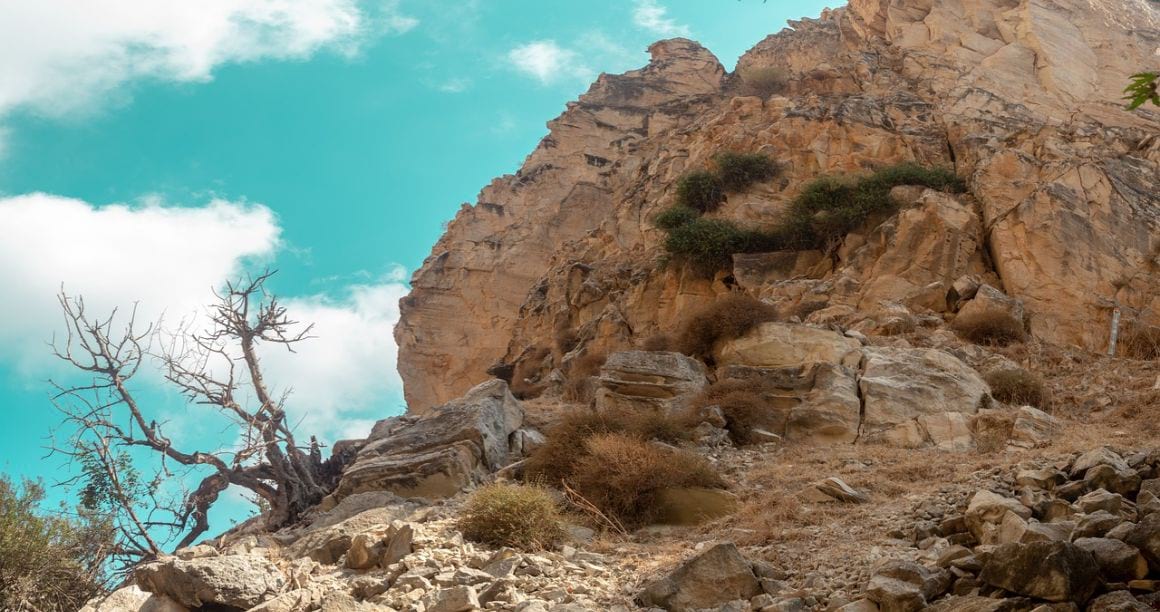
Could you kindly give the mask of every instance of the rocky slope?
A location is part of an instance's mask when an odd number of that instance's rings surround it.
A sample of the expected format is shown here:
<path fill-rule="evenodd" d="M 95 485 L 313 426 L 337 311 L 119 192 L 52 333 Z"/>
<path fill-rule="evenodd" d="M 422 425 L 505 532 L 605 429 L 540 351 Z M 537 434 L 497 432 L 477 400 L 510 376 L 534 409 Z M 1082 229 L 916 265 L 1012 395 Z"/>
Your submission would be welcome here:
<path fill-rule="evenodd" d="M 1118 99 L 1127 75 L 1151 64 L 1160 41 L 1160 12 L 1144 0 L 853 0 L 848 7 L 801 21 L 759 43 L 739 60 L 738 73 L 777 66 L 790 75 L 784 92 L 766 98 L 751 96 L 737 74 L 729 74 L 708 51 L 688 40 L 655 43 L 648 67 L 621 75 L 604 75 L 557 119 L 518 173 L 498 179 L 460 211 L 415 277 L 396 332 L 409 409 L 419 412 L 450 400 L 496 372 L 546 388 L 570 356 L 554 339 L 564 329 L 592 352 L 630 347 L 646 336 L 674 328 L 681 314 L 747 278 L 745 260 L 733 274 L 707 279 L 676 266 L 658 265 L 662 235 L 648 220 L 671 203 L 676 178 L 723 150 L 766 152 L 782 166 L 781 180 L 745 194 L 732 194 L 719 216 L 755 224 L 772 223 L 804 182 L 825 172 L 856 172 L 903 160 L 951 166 L 968 182 L 970 194 L 954 202 L 930 201 L 886 231 L 874 227 L 844 244 L 833 260 L 803 276 L 806 283 L 761 277 L 744 288 L 790 307 L 809 293 L 848 315 L 880 311 L 886 301 L 920 315 L 954 310 L 942 298 L 962 274 L 978 274 L 1025 303 L 1033 335 L 1053 343 L 1102 352 L 1108 347 L 1113 308 L 1127 321 L 1157 321 L 1160 311 L 1160 117 L 1155 111 L 1127 113 Z"/>

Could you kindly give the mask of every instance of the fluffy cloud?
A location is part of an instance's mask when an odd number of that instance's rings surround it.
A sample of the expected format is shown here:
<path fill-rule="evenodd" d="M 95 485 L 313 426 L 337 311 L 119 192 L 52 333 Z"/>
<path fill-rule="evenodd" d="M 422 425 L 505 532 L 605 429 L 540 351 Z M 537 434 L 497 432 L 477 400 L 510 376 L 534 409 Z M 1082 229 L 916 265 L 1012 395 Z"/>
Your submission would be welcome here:
<path fill-rule="evenodd" d="M 288 299 L 285 303 L 294 320 L 313 323 L 312 338 L 300 343 L 294 353 L 269 346 L 263 354 L 263 363 L 271 381 L 283 381 L 291 393 L 287 405 L 288 412 L 301 420 L 301 431 L 319 432 L 329 440 L 366 435 L 374 421 L 402 411 L 401 385 L 396 368 L 397 349 L 393 336 L 393 328 L 399 317 L 398 302 L 408 291 L 403 282 L 403 273 L 400 269 L 378 284 L 350 286 L 342 299 L 319 296 Z"/>
<path fill-rule="evenodd" d="M 137 303 L 141 322 L 153 321 L 163 315 L 169 328 L 181 320 L 196 322 L 215 287 L 255 266 L 270 262 L 277 254 L 281 229 L 273 212 L 262 205 L 216 200 L 199 207 L 166 206 L 158 202 L 96 206 L 83 201 L 46 194 L 32 194 L 0 199 L 0 284 L 5 294 L 0 303 L 0 362 L 16 365 L 31 379 L 41 380 L 58 369 L 45 344 L 63 325 L 54 297 L 63 285 L 69 294 L 83 296 L 92 315 Z M 366 432 L 370 421 L 398 411 L 400 384 L 395 368 L 396 349 L 391 332 L 398 317 L 398 300 L 406 292 L 401 269 L 377 281 L 350 285 L 339 300 L 321 295 L 283 298 L 294 320 L 316 323 L 311 337 L 293 355 L 276 346 L 264 347 L 263 358 L 269 379 L 280 391 L 291 390 L 290 412 L 307 427 L 329 439 Z"/>
<path fill-rule="evenodd" d="M 363 7 L 360 0 L 214 0 L 206 3 L 180 0 L 31 0 L 0 3 L 0 117 L 20 108 L 42 114 L 57 115 L 94 110 L 124 83 L 136 80 L 204 81 L 210 78 L 214 69 L 222 64 L 272 59 L 300 59 L 326 47 L 350 53 L 363 38 L 383 33 L 402 33 L 415 27 L 418 21 L 399 12 L 397 0 L 377 3 L 373 9 Z"/>
<path fill-rule="evenodd" d="M 513 67 L 546 85 L 566 78 L 580 78 L 589 81 L 592 77 L 592 70 L 582 63 L 577 52 L 562 47 L 553 40 L 541 40 L 518 46 L 509 52 L 507 58 Z"/>
<path fill-rule="evenodd" d="M 678 23 L 667 15 L 667 8 L 661 5 L 655 0 L 637 0 L 633 13 L 633 21 L 639 27 L 649 32 L 666 37 L 687 37 L 691 35 L 689 27 Z"/>

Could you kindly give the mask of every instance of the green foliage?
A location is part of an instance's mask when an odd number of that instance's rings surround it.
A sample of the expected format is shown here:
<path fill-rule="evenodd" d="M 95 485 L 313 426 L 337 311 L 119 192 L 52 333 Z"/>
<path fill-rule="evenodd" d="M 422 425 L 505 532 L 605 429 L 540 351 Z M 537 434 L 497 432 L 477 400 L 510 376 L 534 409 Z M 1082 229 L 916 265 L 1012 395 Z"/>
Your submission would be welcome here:
<path fill-rule="evenodd" d="M 728 220 L 697 218 L 689 222 L 669 230 L 665 243 L 665 247 L 669 253 L 683 258 L 688 262 L 703 270 L 714 270 L 730 264 L 732 254 L 746 251 L 751 234 Z"/>
<path fill-rule="evenodd" d="M 111 578 L 104 572 L 114 545 L 113 529 L 107 522 L 90 513 L 82 512 L 74 517 L 46 513 L 39 509 L 45 492 L 39 483 L 27 481 L 18 486 L 6 476 L 0 475 L 0 610 L 33 610 L 49 612 L 71 612 L 82 607 L 87 600 L 103 593 Z"/>
<path fill-rule="evenodd" d="M 776 165 L 767 155 L 754 153 L 750 154 L 742 153 L 726 152 L 717 155 L 714 160 L 718 176 L 723 186 L 727 191 L 736 192 L 742 191 L 754 184 L 771 180 L 777 175 L 778 169 Z"/>
<path fill-rule="evenodd" d="M 1134 110 L 1149 102 L 1160 107 L 1160 92 L 1158 88 L 1160 84 L 1160 73 L 1152 72 L 1143 72 L 1132 75 L 1130 84 L 1124 90 L 1125 95 L 1124 99 L 1128 101 L 1128 110 Z"/>
<path fill-rule="evenodd" d="M 677 198 L 679 205 L 704 213 L 716 210 L 724 200 L 725 194 L 723 185 L 719 177 L 712 172 L 702 170 L 688 173 L 682 176 L 677 182 Z"/>
<path fill-rule="evenodd" d="M 527 550 L 539 550 L 553 547 L 563 536 L 562 522 L 556 501 L 551 492 L 541 486 L 513 484 L 493 484 L 478 489 L 469 499 L 458 522 L 458 526 L 468 540 L 498 547 L 506 546 Z"/>
<path fill-rule="evenodd" d="M 871 216 L 892 214 L 898 206 L 890 198 L 891 188 L 901 185 L 917 185 L 954 193 L 965 192 L 966 184 L 949 169 L 925 167 L 914 163 L 903 163 L 857 178 L 824 176 L 807 183 L 798 196 L 790 203 L 785 216 L 777 226 L 766 230 L 745 228 L 724 219 L 708 219 L 698 216 L 699 208 L 682 204 L 661 213 L 653 222 L 669 233 L 664 244 L 667 251 L 703 271 L 714 271 L 730 265 L 732 254 L 787 250 L 828 249 L 850 232 L 864 224 Z M 717 179 L 718 184 L 748 185 L 762 177 L 773 177 L 777 170 L 767 157 L 747 154 L 724 154 L 718 157 L 718 167 L 724 179 Z"/>
<path fill-rule="evenodd" d="M 139 472 L 135 467 L 129 454 L 123 450 L 115 453 L 110 451 L 107 465 L 98 454 L 85 454 L 78 457 L 81 468 L 81 477 L 80 504 L 85 510 L 112 513 L 123 507 L 131 507 L 141 500 L 146 499 L 156 493 L 159 482 L 143 482 Z M 117 483 L 113 482 L 110 470 L 116 475 Z"/>
<path fill-rule="evenodd" d="M 778 240 L 790 248 L 799 249 L 825 248 L 861 225 L 872 215 L 891 213 L 898 207 L 889 197 L 891 188 L 901 185 L 918 185 L 955 193 L 965 191 L 965 184 L 950 169 L 925 167 L 912 163 L 905 163 L 882 169 L 864 177 L 851 179 L 828 176 L 819 178 L 805 185 L 798 197 L 790 204 L 786 218 L 776 232 Z"/>
<path fill-rule="evenodd" d="M 683 206 L 674 206 L 660 213 L 654 218 L 653 222 L 656 227 L 667 230 L 672 230 L 692 222 L 700 216 L 699 212 L 693 209 Z"/>

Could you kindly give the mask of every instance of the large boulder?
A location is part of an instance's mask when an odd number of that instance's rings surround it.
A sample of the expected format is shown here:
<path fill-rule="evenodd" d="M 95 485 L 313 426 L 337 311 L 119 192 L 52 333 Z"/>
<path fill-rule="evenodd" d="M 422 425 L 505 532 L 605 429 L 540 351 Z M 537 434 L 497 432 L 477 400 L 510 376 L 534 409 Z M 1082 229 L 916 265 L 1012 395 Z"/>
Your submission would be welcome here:
<path fill-rule="evenodd" d="M 659 607 L 666 610 L 681 611 L 716 607 L 728 602 L 740 599 L 748 600 L 761 592 L 760 584 L 750 564 L 741 554 L 733 543 L 718 543 L 688 560 L 668 575 L 648 584 L 637 598 L 639 604 L 646 607 Z"/>
<path fill-rule="evenodd" d="M 1142 518 L 1132 529 L 1125 541 L 1140 550 L 1154 570 L 1160 571 L 1160 513 L 1152 513 Z"/>
<path fill-rule="evenodd" d="M 987 284 L 982 284 L 977 289 L 973 298 L 963 304 L 955 319 L 955 324 L 961 326 L 969 326 L 978 322 L 995 322 L 1002 321 L 1004 325 L 1014 330 L 1023 330 L 1024 306 L 1021 300 L 1007 296 L 1001 291 Z"/>
<path fill-rule="evenodd" d="M 82 612 L 187 612 L 188 609 L 166 596 L 144 592 L 136 585 L 130 585 L 121 588 L 104 597 L 92 600 L 79 610 Z"/>
<path fill-rule="evenodd" d="M 723 342 L 715 349 L 714 356 L 718 365 L 743 365 L 774 368 L 796 367 L 813 363 L 827 363 L 854 366 L 859 362 L 861 345 L 859 341 L 830 330 L 775 322 L 768 322 L 760 325 L 744 336 Z"/>
<path fill-rule="evenodd" d="M 876 347 L 863 349 L 865 359 L 859 384 L 864 404 L 862 434 L 870 441 L 880 437 L 888 437 L 890 430 L 900 427 L 912 427 L 920 417 L 949 412 L 970 415 L 990 404 L 989 387 L 977 372 L 950 354 L 936 349 L 907 349 Z M 946 443 L 951 446 L 959 445 L 954 440 L 957 435 L 952 428 Z"/>
<path fill-rule="evenodd" d="M 819 363 L 812 367 L 813 387 L 801 397 L 802 402 L 789 410 L 785 434 L 788 441 L 822 446 L 853 443 L 857 439 L 861 416 L 861 402 L 858 396 L 857 382 L 854 371 L 844 366 L 827 363 Z"/>
<path fill-rule="evenodd" d="M 1148 564 L 1138 549 L 1126 543 L 1110 538 L 1094 537 L 1092 538 L 1079 538 L 1074 541 L 1075 545 L 1091 553 L 1099 566 L 1105 581 L 1126 583 L 1132 580 L 1144 579 L 1148 572 Z"/>
<path fill-rule="evenodd" d="M 1073 544 L 1056 541 L 1040 541 L 1029 543 L 1012 543 L 1004 544 L 995 549 L 985 563 L 979 577 L 981 581 L 992 586 L 1023 595 L 1054 602 L 1074 602 L 1081 605 L 1089 600 L 1100 584 L 1100 568 L 1091 553 Z"/>
<path fill-rule="evenodd" d="M 139 566 L 134 572 L 134 581 L 145 591 L 168 597 L 182 605 L 192 608 L 215 605 L 233 608 L 248 609 L 276 596 L 286 588 L 287 580 L 281 571 L 265 557 L 256 554 L 205 557 L 185 560 L 171 557 Z"/>
<path fill-rule="evenodd" d="M 708 384 L 705 367 L 701 362 L 676 352 L 643 351 L 625 351 L 610 355 L 601 369 L 596 396 L 597 408 L 606 409 L 681 411 Z"/>
<path fill-rule="evenodd" d="M 493 380 L 476 386 L 461 398 L 419 415 L 408 415 L 379 422 L 352 464 L 346 469 L 334 495 L 335 501 L 356 493 L 371 491 L 389 491 L 404 497 L 425 498 L 442 498 L 451 496 L 467 486 L 481 481 L 489 474 L 508 464 L 510 460 L 509 438 L 523 423 L 523 410 L 520 402 L 513 397 L 504 381 Z"/>
<path fill-rule="evenodd" d="M 915 562 L 895 559 L 884 562 L 876 568 L 865 589 L 867 598 L 877 603 L 883 612 L 913 612 L 923 609 L 928 601 L 932 601 L 947 591 L 951 583 L 951 575 L 945 570 L 927 568 Z"/>

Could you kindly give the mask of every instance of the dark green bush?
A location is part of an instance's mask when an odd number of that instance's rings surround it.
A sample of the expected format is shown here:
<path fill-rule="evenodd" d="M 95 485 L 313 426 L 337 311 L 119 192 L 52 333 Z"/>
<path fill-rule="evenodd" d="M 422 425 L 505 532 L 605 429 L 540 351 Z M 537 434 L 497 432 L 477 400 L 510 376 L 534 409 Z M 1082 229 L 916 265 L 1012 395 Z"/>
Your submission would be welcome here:
<path fill-rule="evenodd" d="M 724 200 L 725 196 L 724 188 L 720 178 L 713 172 L 701 170 L 688 173 L 681 177 L 677 184 L 677 198 L 679 205 L 704 213 L 716 210 Z"/>
<path fill-rule="evenodd" d="M 808 183 L 790 205 L 785 219 L 777 232 L 781 241 L 791 248 L 800 249 L 825 248 L 860 226 L 872 215 L 892 213 L 898 206 L 890 199 L 890 189 L 900 185 L 919 185 L 944 191 L 959 192 L 965 190 L 965 184 L 948 169 L 923 167 L 912 162 L 880 169 L 870 175 L 854 179 L 825 176 Z"/>
<path fill-rule="evenodd" d="M 771 229 L 748 229 L 726 220 L 701 218 L 698 213 L 709 210 L 685 201 L 681 193 L 693 193 L 692 185 L 711 176 L 718 190 L 726 184 L 749 185 L 755 178 L 777 169 L 759 169 L 762 164 L 773 164 L 761 155 L 724 154 L 717 160 L 728 159 L 720 169 L 727 179 L 719 179 L 703 172 L 686 175 L 677 189 L 683 203 L 662 213 L 653 222 L 669 233 L 664 245 L 667 251 L 704 271 L 718 270 L 731 264 L 732 254 L 787 250 L 828 249 L 850 232 L 865 224 L 872 216 L 892 214 L 898 207 L 890 198 L 890 189 L 900 185 L 918 185 L 950 192 L 965 191 L 965 183 L 949 169 L 925 167 L 912 163 L 891 166 L 859 178 L 824 176 L 806 184 L 799 195 L 790 203 L 784 219 Z"/>
<path fill-rule="evenodd" d="M 674 206 L 660 213 L 654 218 L 653 222 L 656 227 L 667 230 L 671 230 L 691 222 L 699 218 L 700 214 L 698 211 L 684 206 Z"/>
<path fill-rule="evenodd" d="M 771 180 L 778 174 L 778 167 L 766 154 L 725 152 L 718 155 L 714 158 L 717 174 L 724 188 L 728 191 L 737 192 L 742 191 L 754 184 Z"/>
<path fill-rule="evenodd" d="M 665 242 L 665 247 L 669 253 L 680 257 L 701 270 L 714 270 L 730 264 L 732 254 L 747 251 L 746 247 L 750 239 L 750 233 L 728 220 L 697 218 L 683 225 L 670 229 Z"/>

